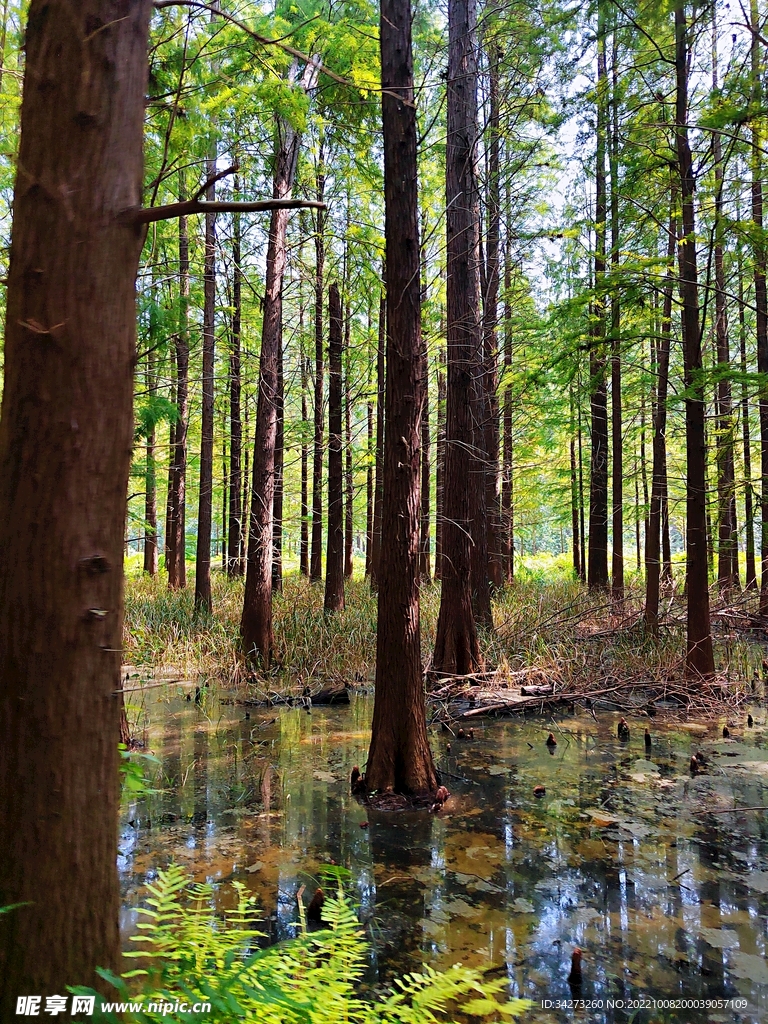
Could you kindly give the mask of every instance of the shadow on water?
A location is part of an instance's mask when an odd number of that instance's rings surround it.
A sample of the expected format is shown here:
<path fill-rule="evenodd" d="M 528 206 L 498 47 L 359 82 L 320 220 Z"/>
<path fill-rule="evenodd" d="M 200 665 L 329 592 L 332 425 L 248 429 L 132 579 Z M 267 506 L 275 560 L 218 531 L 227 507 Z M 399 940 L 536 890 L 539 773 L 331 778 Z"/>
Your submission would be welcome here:
<path fill-rule="evenodd" d="M 372 982 L 385 983 L 395 974 L 429 963 L 438 968 L 462 960 L 508 976 L 510 993 L 535 1000 L 531 1020 L 755 1021 L 768 1020 L 768 819 L 765 811 L 735 810 L 768 805 L 768 728 L 763 711 L 755 711 L 755 728 L 733 729 L 727 741 L 712 726 L 705 734 L 654 719 L 652 748 L 647 752 L 642 735 L 647 721 L 632 720 L 630 741 L 617 740 L 615 715 L 544 720 L 503 719 L 474 724 L 474 739 L 463 741 L 434 729 L 432 745 L 453 796 L 440 815 L 370 813 L 349 794 L 349 771 L 366 758 L 373 701 L 359 696 L 346 708 L 259 710 L 245 720 L 243 711 L 208 700 L 202 709 L 177 698 L 148 704 L 147 745 L 161 761 L 156 793 L 122 808 L 119 863 L 123 896 L 123 934 L 132 934 L 145 883 L 173 859 L 199 880 L 241 879 L 260 898 L 270 941 L 295 934 L 297 889 L 306 884 L 308 901 L 324 864 L 339 863 L 351 871 L 349 887 L 373 942 Z M 632 1000 L 733 1001 L 729 1006 L 639 1007 Z M 584 950 L 584 982 L 573 992 L 567 981 L 572 949 Z M 700 748 L 709 758 L 706 771 L 694 777 L 689 770 L 691 754 Z M 557 1000 L 593 1000 L 591 1009 L 559 1010 Z M 552 754 L 544 742 L 551 727 L 558 741 Z M 544 785 L 547 794 L 535 797 L 534 787 Z"/>

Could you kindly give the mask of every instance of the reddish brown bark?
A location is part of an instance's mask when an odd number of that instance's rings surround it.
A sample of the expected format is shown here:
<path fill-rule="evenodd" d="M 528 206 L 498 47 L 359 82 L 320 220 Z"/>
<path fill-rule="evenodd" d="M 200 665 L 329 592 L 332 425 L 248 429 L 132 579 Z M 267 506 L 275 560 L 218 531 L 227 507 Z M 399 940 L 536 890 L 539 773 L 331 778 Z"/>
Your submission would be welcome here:
<path fill-rule="evenodd" d="M 212 520 L 214 434 L 214 392 L 216 276 L 216 235 L 215 214 L 206 212 L 205 219 L 203 338 L 201 440 L 195 584 L 195 610 L 207 613 L 212 612 L 212 602 L 210 572 Z M 207 166 L 207 175 L 210 180 L 216 172 L 215 145 Z M 215 184 L 211 183 L 206 192 L 206 198 L 209 202 L 215 200 Z"/>
<path fill-rule="evenodd" d="M 232 261 L 233 265 L 230 371 L 230 423 L 229 520 L 227 556 L 227 572 L 230 577 L 241 576 L 244 570 L 242 555 L 242 533 L 243 517 L 242 492 L 243 476 L 242 472 L 241 369 L 241 321 L 242 299 L 241 238 L 241 214 L 235 212 L 233 219 Z M 236 175 L 234 183 L 234 197 L 239 198 L 239 180 Z"/>
<path fill-rule="evenodd" d="M 271 663 L 273 644 L 272 615 L 272 563 L 279 354 L 282 335 L 282 285 L 287 256 L 286 239 L 289 210 L 274 209 L 271 218 L 266 265 L 266 273 L 252 478 L 252 490 L 244 601 L 240 629 L 245 659 L 266 668 Z M 295 177 L 301 138 L 300 133 L 286 121 L 279 119 L 277 126 L 273 195 L 276 200 L 290 197 Z M 316 80 L 317 67 L 314 62 L 306 66 L 302 81 L 302 88 L 310 89 Z"/>
<path fill-rule="evenodd" d="M 180 217 L 178 225 L 179 271 L 179 317 L 178 328 L 174 340 L 176 367 L 176 395 L 177 417 L 173 432 L 171 490 L 168 501 L 167 554 L 168 586 L 172 589 L 183 589 L 186 585 L 186 475 L 187 453 L 189 349 L 188 318 L 190 287 L 189 243 L 186 217 Z M 180 199 L 183 199 L 183 181 L 180 180 Z"/>
<path fill-rule="evenodd" d="M 710 622 L 706 517 L 706 477 L 705 406 L 702 377 L 702 362 L 695 237 L 694 194 L 695 187 L 688 133 L 688 40 L 684 3 L 680 0 L 674 10 L 676 49 L 676 144 L 682 208 L 682 238 L 678 250 L 684 350 L 685 384 L 688 396 L 685 401 L 687 472 L 687 642 L 686 675 L 692 679 L 714 675 L 714 660 Z"/>
<path fill-rule="evenodd" d="M 282 557 L 283 549 L 284 462 L 284 438 L 285 432 L 284 409 L 284 378 L 282 326 L 281 322 L 277 351 L 277 384 L 275 400 L 276 422 L 274 469 L 273 526 L 272 577 L 273 592 L 281 592 L 283 583 Z"/>
<path fill-rule="evenodd" d="M 484 446 L 477 430 L 483 424 L 477 392 L 480 363 L 479 274 L 479 224 L 475 158 L 476 136 L 476 5 L 474 0 L 449 0 L 448 127 L 446 161 L 447 203 L 447 334 L 448 352 L 446 438 L 442 575 L 442 590 L 433 663 L 436 672 L 462 674 L 476 671 L 480 660 L 472 593 L 481 583 L 477 571 L 482 558 L 474 553 L 475 575 L 472 573 L 473 551 L 478 545 L 480 502 L 484 506 L 484 477 L 472 452 L 478 441 Z M 482 570 L 487 586 L 487 565 Z"/>
<path fill-rule="evenodd" d="M 368 789 L 406 793 L 435 792 L 438 781 L 428 741 L 420 648 L 418 557 L 419 553 L 419 473 L 420 421 L 424 390 L 420 313 L 416 105 L 414 99 L 411 42 L 411 10 L 409 0 L 382 0 L 380 25 L 385 178 L 385 231 L 387 258 L 387 357 L 385 470 L 382 524 L 382 558 L 379 571 L 376 685 L 371 744 L 367 764 Z"/>
<path fill-rule="evenodd" d="M 120 660 L 123 608 L 122 559 L 128 473 L 133 439 L 132 405 L 135 346 L 135 281 L 143 233 L 122 216 L 139 205 L 148 23 L 152 4 L 117 0 L 32 0 L 26 35 L 26 68 L 7 298 L 0 454 L 0 905 L 24 904 L 0 917 L 0 1020 L 15 1020 L 17 995 L 66 993 L 68 984 L 103 985 L 94 968 L 119 969 L 117 844 Z"/>
<path fill-rule="evenodd" d="M 329 382 L 328 487 L 328 521 L 324 609 L 326 613 L 341 610 L 344 606 L 344 545 L 343 522 L 343 465 L 342 442 L 342 348 L 343 344 L 341 304 L 338 285 L 334 283 L 329 290 L 329 337 L 328 360 Z"/>

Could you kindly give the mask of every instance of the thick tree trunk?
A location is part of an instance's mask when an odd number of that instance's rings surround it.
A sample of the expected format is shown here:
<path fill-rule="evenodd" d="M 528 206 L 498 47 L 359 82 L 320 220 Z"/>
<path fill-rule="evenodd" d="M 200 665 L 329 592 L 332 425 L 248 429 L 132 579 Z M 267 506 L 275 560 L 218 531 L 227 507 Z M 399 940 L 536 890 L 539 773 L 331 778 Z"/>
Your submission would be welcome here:
<path fill-rule="evenodd" d="M 240 629 L 245 657 L 248 662 L 257 662 L 263 669 L 270 666 L 273 646 L 272 611 L 272 582 L 273 524 L 275 481 L 275 451 L 277 428 L 278 377 L 279 354 L 282 336 L 282 287 L 287 255 L 286 240 L 289 210 L 277 209 L 272 212 L 267 255 L 255 437 L 253 457 L 252 490 L 244 601 Z M 274 199 L 290 198 L 295 177 L 301 136 L 289 123 L 280 119 L 277 123 L 277 132 L 273 189 Z M 311 88 L 317 76 L 316 62 L 306 65 L 302 81 L 304 90 Z"/>
<path fill-rule="evenodd" d="M 695 236 L 694 181 L 688 134 L 688 44 L 686 18 L 683 0 L 679 0 L 675 10 L 676 68 L 676 143 L 682 207 L 682 237 L 678 250 L 684 350 L 685 384 L 688 396 L 685 401 L 687 476 L 687 534 L 687 642 L 686 675 L 693 679 L 712 676 L 715 672 L 710 620 L 706 526 L 706 478 L 705 405 L 701 375 L 702 363 Z"/>
<path fill-rule="evenodd" d="M 382 552 L 379 574 L 376 682 L 372 735 L 366 773 L 369 790 L 415 793 L 434 792 L 438 783 L 427 734 L 420 646 L 419 597 L 419 477 L 420 421 L 424 389 L 420 310 L 416 104 L 414 100 L 411 42 L 411 12 L 409 0 L 382 0 L 380 25 L 385 179 L 385 233 L 387 257 L 387 354 L 385 471 L 382 525 Z"/>
<path fill-rule="evenodd" d="M 324 608 L 326 613 L 338 611 L 344 608 L 343 460 L 342 447 L 342 353 L 343 345 L 341 304 L 338 285 L 334 283 L 329 290 L 329 345 L 328 354 L 329 388 L 328 522 Z"/>
<path fill-rule="evenodd" d="M 505 580 L 509 584 L 514 577 L 513 477 L 512 402 L 512 390 L 509 382 L 504 390 L 503 421 L 503 460 L 501 506 L 502 550 Z M 512 368 L 512 299 L 511 240 L 511 225 L 508 219 L 506 229 L 506 238 L 504 264 L 504 288 L 505 292 L 504 313 L 504 372 L 508 379 Z M 507 207 L 511 218 L 509 195 L 507 195 Z"/>
<path fill-rule="evenodd" d="M 139 206 L 148 24 L 152 6 L 145 0 L 128 5 L 108 0 L 32 0 L 26 35 L 26 70 L 7 297 L 2 412 L 0 419 L 0 905 L 19 904 L 0 918 L 0 1020 L 15 1020 L 18 995 L 65 993 L 70 984 L 106 985 L 94 974 L 97 967 L 119 971 L 117 847 L 120 660 L 123 608 L 122 560 L 128 474 L 133 440 L 132 405 L 135 346 L 135 281 L 143 235 L 124 215 Z"/>
<path fill-rule="evenodd" d="M 578 488 L 574 404 L 573 386 L 571 386 L 569 394 L 570 416 L 570 446 L 571 497 L 572 541 L 572 558 L 575 577 L 579 577 L 581 564 L 578 495 Z"/>
<path fill-rule="evenodd" d="M 204 283 L 201 440 L 195 587 L 195 610 L 208 613 L 212 611 L 210 570 L 212 521 L 214 431 L 214 398 L 216 267 L 216 237 L 215 214 L 206 212 L 205 220 Z M 206 168 L 207 178 L 212 178 L 216 170 L 216 152 L 214 147 Z M 206 201 L 215 200 L 215 184 L 211 184 L 206 191 Z"/>
<path fill-rule="evenodd" d="M 377 358 L 377 394 L 376 427 L 375 482 L 373 525 L 373 540 L 370 573 L 371 584 L 374 589 L 378 587 L 381 552 L 381 528 L 383 513 L 383 496 L 385 425 L 386 360 L 387 330 L 387 307 L 386 292 L 383 288 L 380 299 L 380 305 Z M 385 267 L 381 278 L 385 279 Z"/>
<path fill-rule="evenodd" d="M 607 77 L 605 47 L 605 32 L 603 4 L 598 5 L 598 39 L 596 197 L 595 220 L 595 257 L 594 262 L 595 292 L 589 364 L 590 380 L 591 437 L 588 579 L 588 588 L 607 590 L 609 582 L 608 571 L 608 430 L 605 342 L 605 297 L 604 290 L 606 239 L 606 139 Z"/>
<path fill-rule="evenodd" d="M 370 576 L 373 548 L 373 525 L 374 481 L 375 439 L 374 430 L 374 407 L 370 397 L 373 384 L 372 375 L 369 363 L 368 393 L 369 397 L 367 404 L 367 450 L 366 489 L 366 543 L 365 576 Z M 369 307 L 369 331 L 371 326 L 371 312 Z"/>
<path fill-rule="evenodd" d="M 180 216 L 178 228 L 179 270 L 179 313 L 178 328 L 174 340 L 176 367 L 176 393 L 177 417 L 173 433 L 171 494 L 169 499 L 168 534 L 166 542 L 167 554 L 168 586 L 172 589 L 183 589 L 186 585 L 186 478 L 187 456 L 189 365 L 189 346 L 188 317 L 190 294 L 189 244 L 187 218 Z M 184 185 L 180 175 L 179 201 L 185 200 Z"/>
<path fill-rule="evenodd" d="M 431 515 L 430 504 L 431 473 L 430 454 L 429 389 L 428 356 L 425 345 L 424 361 L 425 365 L 425 376 L 424 399 L 421 428 L 421 521 L 420 544 L 420 563 L 419 568 L 420 578 L 423 583 L 429 583 L 431 579 L 430 550 L 430 519 Z"/>
<path fill-rule="evenodd" d="M 230 488 L 227 569 L 229 577 L 242 576 L 244 568 L 241 556 L 243 512 L 242 501 L 242 433 L 241 410 L 241 327 L 242 293 L 241 244 L 242 237 L 241 215 L 235 212 L 233 219 L 233 238 L 232 247 L 233 269 L 233 305 L 231 325 L 230 380 L 230 465 L 229 480 Z M 239 180 L 236 175 L 234 185 L 234 196 L 239 197 Z"/>
<path fill-rule="evenodd" d="M 310 576 L 312 583 L 322 579 L 322 508 L 323 442 L 324 424 L 323 394 L 324 390 L 323 347 L 324 343 L 323 332 L 324 268 L 325 255 L 324 238 L 325 212 L 318 209 L 316 215 L 315 249 L 316 253 L 315 284 L 315 367 L 314 390 L 314 434 Z M 321 136 L 316 176 L 316 199 L 323 202 L 325 187 L 324 141 Z"/>
<path fill-rule="evenodd" d="M 479 303 L 479 221 L 475 161 L 477 105 L 476 38 L 476 0 L 449 0 L 449 62 L 448 73 L 446 178 L 447 190 L 447 360 L 448 364 L 442 577 L 441 600 L 433 662 L 436 672 L 455 674 L 475 672 L 480 663 L 473 597 L 484 578 L 487 590 L 487 571 L 476 551 L 480 529 L 486 525 L 477 523 L 485 497 L 483 468 L 472 454 L 478 443 L 482 452 L 482 405 L 478 391 L 480 336 Z"/>

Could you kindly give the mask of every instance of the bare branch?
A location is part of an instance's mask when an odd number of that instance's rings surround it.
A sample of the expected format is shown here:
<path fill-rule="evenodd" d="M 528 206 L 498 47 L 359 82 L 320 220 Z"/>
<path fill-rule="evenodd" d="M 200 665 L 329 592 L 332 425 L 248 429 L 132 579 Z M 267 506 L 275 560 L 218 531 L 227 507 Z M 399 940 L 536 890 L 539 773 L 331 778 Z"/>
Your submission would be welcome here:
<path fill-rule="evenodd" d="M 241 212 L 260 212 L 284 209 L 290 210 L 307 208 L 326 210 L 327 204 L 315 201 L 294 199 L 273 199 L 249 202 L 245 201 L 214 201 L 208 202 L 196 198 L 185 201 L 156 207 L 128 211 L 126 217 L 135 224 L 147 224 L 193 214 Z"/>

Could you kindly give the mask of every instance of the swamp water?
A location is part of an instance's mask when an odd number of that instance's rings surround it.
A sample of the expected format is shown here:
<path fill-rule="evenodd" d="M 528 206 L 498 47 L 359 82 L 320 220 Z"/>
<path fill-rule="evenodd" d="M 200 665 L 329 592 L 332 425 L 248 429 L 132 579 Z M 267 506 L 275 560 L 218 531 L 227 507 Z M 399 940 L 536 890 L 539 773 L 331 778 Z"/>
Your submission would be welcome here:
<path fill-rule="evenodd" d="M 269 940 L 295 935 L 297 890 L 304 884 L 308 904 L 322 867 L 332 862 L 350 870 L 346 888 L 358 904 L 372 944 L 371 986 L 427 963 L 438 969 L 461 960 L 509 977 L 510 994 L 533 999 L 529 1021 L 768 1021 L 768 811 L 737 809 L 768 806 L 768 727 L 763 710 L 754 710 L 755 728 L 731 727 L 731 738 L 720 739 L 721 725 L 693 733 L 678 723 L 630 719 L 631 739 L 625 744 L 616 739 L 617 715 L 473 721 L 474 739 L 461 741 L 433 726 L 432 743 L 452 797 L 440 815 L 376 813 L 360 805 L 349 793 L 349 771 L 366 758 L 373 698 L 355 697 L 349 707 L 250 710 L 220 704 L 207 695 L 201 708 L 179 696 L 149 699 L 145 712 L 147 749 L 159 759 L 153 784 L 160 790 L 122 807 L 119 854 L 125 938 L 133 934 L 146 883 L 171 860 L 185 866 L 194 880 L 218 883 L 240 878 L 259 899 Z M 634 1009 L 630 1000 L 711 1000 L 734 999 L 729 1008 Z M 572 994 L 567 981 L 573 947 L 583 949 L 583 986 Z M 692 778 L 688 762 L 696 749 L 708 756 L 707 772 Z M 590 1009 L 557 1009 L 557 1001 L 576 997 L 594 1002 Z M 552 754 L 544 743 L 550 728 L 558 739 Z M 654 736 L 650 753 L 643 744 L 646 723 Z M 543 799 L 532 792 L 539 784 L 547 788 Z"/>

